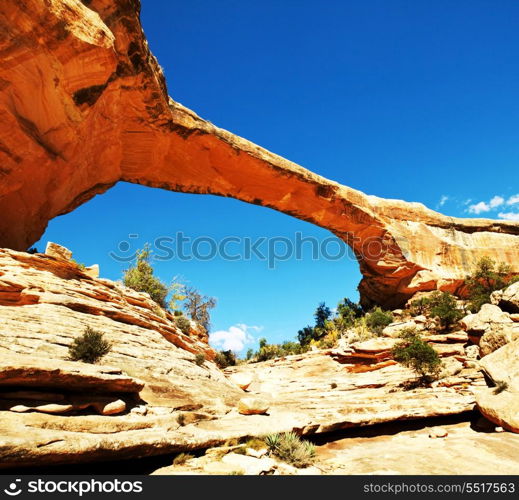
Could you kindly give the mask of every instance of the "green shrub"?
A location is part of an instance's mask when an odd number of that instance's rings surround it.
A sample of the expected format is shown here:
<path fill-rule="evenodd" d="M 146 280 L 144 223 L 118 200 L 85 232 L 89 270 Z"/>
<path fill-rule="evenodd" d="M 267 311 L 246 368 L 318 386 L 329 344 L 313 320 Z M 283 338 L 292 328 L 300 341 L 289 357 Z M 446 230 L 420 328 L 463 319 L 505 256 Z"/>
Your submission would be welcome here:
<path fill-rule="evenodd" d="M 393 322 L 393 316 L 391 312 L 382 310 L 380 307 L 376 307 L 370 312 L 366 316 L 366 326 L 375 332 L 379 333 L 387 326 Z"/>
<path fill-rule="evenodd" d="M 302 329 L 298 331 L 297 336 L 299 342 L 301 346 L 307 346 L 315 336 L 314 328 L 310 326 L 307 326 Z"/>
<path fill-rule="evenodd" d="M 346 328 L 350 327 L 354 325 L 357 319 L 363 316 L 363 312 L 362 308 L 359 304 L 355 303 L 348 298 L 344 298 L 341 302 L 338 303 L 337 309 L 338 319 L 341 319 L 340 323 L 342 328 Z"/>
<path fill-rule="evenodd" d="M 496 384 L 496 385 L 493 392 L 496 396 L 497 395 L 505 391 L 509 388 L 509 384 L 505 381 L 498 381 Z"/>
<path fill-rule="evenodd" d="M 191 324 L 190 320 L 182 316 L 176 318 L 176 325 L 185 335 L 189 335 L 191 330 Z"/>
<path fill-rule="evenodd" d="M 150 247 L 147 243 L 143 249 L 137 252 L 136 261 L 135 265 L 124 271 L 123 280 L 124 285 L 138 292 L 146 292 L 161 308 L 167 308 L 166 298 L 170 290 L 168 286 L 158 278 L 154 274 L 153 268 L 150 263 L 151 253 Z"/>
<path fill-rule="evenodd" d="M 404 340 L 396 345 L 392 350 L 393 357 L 398 362 L 412 369 L 424 381 L 431 379 L 437 378 L 441 365 L 441 361 L 437 352 L 426 342 L 422 340 L 416 332 L 409 330 L 404 333 Z"/>
<path fill-rule="evenodd" d="M 186 453 L 181 453 L 175 457 L 173 461 L 173 465 L 180 466 L 180 465 L 184 465 L 187 461 L 192 459 L 195 458 L 192 454 Z"/>
<path fill-rule="evenodd" d="M 445 329 L 447 329 L 460 320 L 464 316 L 463 312 L 458 309 L 456 300 L 454 296 L 447 292 L 435 292 L 430 299 L 430 315 L 438 318 L 441 326 Z"/>
<path fill-rule="evenodd" d="M 490 303 L 490 296 L 492 292 L 504 288 L 518 279 L 512 275 L 510 266 L 504 263 L 497 263 L 489 257 L 483 257 L 478 261 L 472 274 L 468 275 L 465 281 L 468 290 L 469 306 L 473 312 L 478 312 L 483 304 Z"/>
<path fill-rule="evenodd" d="M 175 317 L 179 317 L 183 315 L 183 312 L 179 310 L 174 310 L 174 315 Z"/>
<path fill-rule="evenodd" d="M 235 366 L 237 361 L 235 354 L 230 350 L 225 351 L 218 351 L 215 358 L 215 362 L 219 368 L 223 369 L 229 366 Z"/>
<path fill-rule="evenodd" d="M 316 454 L 315 447 L 312 443 L 300 439 L 295 433 L 290 432 L 282 434 L 276 434 L 268 436 L 265 441 L 271 452 L 273 454 L 282 460 L 298 468 L 306 467 L 314 463 Z"/>
<path fill-rule="evenodd" d="M 205 357 L 203 354 L 199 353 L 195 355 L 195 362 L 197 366 L 201 366 L 203 365 L 205 361 Z"/>
<path fill-rule="evenodd" d="M 71 257 L 70 262 L 76 265 L 80 270 L 84 270 L 86 269 L 86 265 L 83 263 L 81 263 L 72 258 Z"/>
<path fill-rule="evenodd" d="M 430 307 L 430 299 L 427 297 L 421 297 L 411 302 L 410 307 L 410 311 L 412 316 L 426 315 L 429 311 Z"/>
<path fill-rule="evenodd" d="M 192 287 L 187 287 L 185 290 L 185 296 L 184 307 L 190 318 L 203 326 L 207 332 L 210 328 L 210 310 L 216 306 L 216 298 L 201 295 L 198 290 Z"/>
<path fill-rule="evenodd" d="M 76 361 L 82 361 L 88 363 L 94 363 L 110 352 L 112 345 L 103 338 L 103 334 L 87 326 L 82 336 L 75 339 L 69 347 L 69 359 Z"/>

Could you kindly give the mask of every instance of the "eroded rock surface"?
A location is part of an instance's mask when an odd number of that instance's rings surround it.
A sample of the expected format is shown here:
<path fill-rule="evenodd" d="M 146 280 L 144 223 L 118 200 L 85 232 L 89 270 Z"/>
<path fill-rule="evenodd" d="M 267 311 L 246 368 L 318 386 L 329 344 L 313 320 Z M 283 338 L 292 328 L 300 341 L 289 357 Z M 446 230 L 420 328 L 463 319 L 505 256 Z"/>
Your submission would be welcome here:
<path fill-rule="evenodd" d="M 437 289 L 452 290 L 459 288 L 465 276 L 483 254 L 510 264 L 519 274 L 519 223 L 446 217 L 417 203 L 381 199 L 330 181 L 207 122 L 169 97 L 162 71 L 149 50 L 139 20 L 139 3 L 135 0 L 93 0 L 85 3 L 74 0 L 3 0 L 0 5 L 0 177 L 0 246 L 23 250 L 40 237 L 50 219 L 70 211 L 121 180 L 176 191 L 227 196 L 281 211 L 330 230 L 349 244 L 357 255 L 363 279 L 359 287 L 364 304 L 375 302 L 390 307 L 400 305 L 416 291 Z"/>

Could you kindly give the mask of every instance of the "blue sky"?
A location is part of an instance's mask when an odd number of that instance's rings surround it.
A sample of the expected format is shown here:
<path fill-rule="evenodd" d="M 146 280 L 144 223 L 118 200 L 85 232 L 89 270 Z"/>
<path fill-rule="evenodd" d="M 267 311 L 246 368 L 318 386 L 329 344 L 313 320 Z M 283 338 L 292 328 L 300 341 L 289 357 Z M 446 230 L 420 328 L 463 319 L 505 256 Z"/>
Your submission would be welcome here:
<path fill-rule="evenodd" d="M 329 178 L 371 194 L 419 202 L 452 216 L 475 216 L 519 220 L 519 65 L 516 60 L 519 47 L 519 5 L 516 1 L 440 0 L 276 1 L 192 0 L 185 2 L 143 0 L 142 20 L 151 48 L 164 69 L 172 97 L 214 123 Z M 323 240 L 330 236 L 326 231 L 268 209 L 217 197 L 172 193 L 122 183 L 73 212 L 52 221 L 38 246 L 41 250 L 49 239 L 72 248 L 78 261 L 100 264 L 102 277 L 118 280 L 127 264 L 112 260 L 108 253 L 130 254 L 133 249 L 161 236 L 172 237 L 179 231 L 192 238 L 208 236 L 218 241 L 227 236 L 295 238 L 297 232 Z M 256 347 L 255 341 L 263 335 L 273 342 L 294 338 L 298 329 L 311 322 L 314 308 L 322 299 L 332 306 L 344 295 L 357 300 L 358 266 L 351 258 L 313 260 L 307 248 L 302 260 L 290 259 L 271 269 L 260 259 L 229 261 L 223 259 L 155 262 L 158 275 L 168 282 L 175 274 L 219 301 L 213 315 L 213 331 L 230 346 Z M 132 248 L 121 253 L 117 244 L 126 240 Z"/>

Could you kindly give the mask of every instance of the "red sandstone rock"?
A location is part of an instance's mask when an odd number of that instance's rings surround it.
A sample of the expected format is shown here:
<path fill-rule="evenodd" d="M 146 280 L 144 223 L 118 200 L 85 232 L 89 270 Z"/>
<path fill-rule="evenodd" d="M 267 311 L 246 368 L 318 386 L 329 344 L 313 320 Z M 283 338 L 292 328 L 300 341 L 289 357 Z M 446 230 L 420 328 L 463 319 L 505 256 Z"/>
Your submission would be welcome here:
<path fill-rule="evenodd" d="M 73 0 L 3 0 L 0 4 L 0 174 L 0 245 L 21 250 L 38 240 L 50 219 L 68 212 L 122 180 L 175 191 L 221 195 L 272 208 L 324 227 L 351 245 L 357 255 L 363 279 L 359 287 L 364 304 L 376 302 L 388 307 L 400 305 L 417 291 L 459 289 L 466 274 L 483 254 L 510 264 L 519 274 L 519 223 L 478 219 L 458 219 L 444 216 L 417 203 L 380 199 L 326 179 L 211 124 L 168 97 L 164 77 L 143 36 L 136 0 L 92 0 L 87 3 Z"/>

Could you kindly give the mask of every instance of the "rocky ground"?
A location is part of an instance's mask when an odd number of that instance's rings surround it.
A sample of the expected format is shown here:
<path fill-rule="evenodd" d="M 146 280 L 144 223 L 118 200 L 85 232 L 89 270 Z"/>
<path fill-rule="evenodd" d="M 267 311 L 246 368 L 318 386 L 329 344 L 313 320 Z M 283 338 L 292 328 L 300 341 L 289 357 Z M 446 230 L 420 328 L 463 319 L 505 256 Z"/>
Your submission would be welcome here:
<path fill-rule="evenodd" d="M 428 329 L 428 318 L 409 318 L 404 311 L 396 311 L 397 319 L 378 336 L 364 341 L 343 339 L 336 348 L 317 350 L 258 363 L 246 363 L 220 371 L 212 360 L 216 353 L 208 346 L 206 333 L 193 323 L 188 334 L 181 332 L 173 315 L 161 310 L 144 294 L 135 292 L 79 267 L 56 247 L 46 255 L 0 250 L 0 468 L 46 467 L 61 464 L 91 464 L 104 461 L 138 460 L 157 455 L 195 454 L 187 463 L 157 467 L 157 473 L 333 474 L 338 473 L 479 473 L 487 459 L 489 473 L 512 472 L 518 428 L 519 347 L 517 314 L 519 283 L 510 287 L 479 312 L 460 321 L 462 328 L 443 335 Z M 441 378 L 429 385 L 417 385 L 415 373 L 392 360 L 391 349 L 398 341 L 398 332 L 414 324 L 422 333 L 422 337 L 442 356 Z M 290 431 L 318 442 L 316 467 L 296 469 L 257 449 L 246 455 L 236 452 L 248 438 Z M 103 332 L 112 344 L 112 351 L 96 366 L 67 360 L 69 344 L 88 325 Z M 477 408 L 487 418 L 485 432 L 468 424 Z M 457 462 L 463 454 L 471 457 L 471 471 Z M 433 418 L 459 419 L 444 424 Z M 479 351 L 485 349 L 486 356 L 479 360 Z M 397 426 L 387 433 L 383 426 Z"/>

